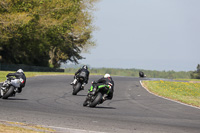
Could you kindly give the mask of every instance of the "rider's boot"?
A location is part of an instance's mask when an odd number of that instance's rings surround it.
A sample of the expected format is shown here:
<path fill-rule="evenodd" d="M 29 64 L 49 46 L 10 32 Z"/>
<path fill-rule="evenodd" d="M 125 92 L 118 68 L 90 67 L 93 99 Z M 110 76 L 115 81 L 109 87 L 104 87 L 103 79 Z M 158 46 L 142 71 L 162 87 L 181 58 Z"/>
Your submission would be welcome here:
<path fill-rule="evenodd" d="M 107 100 L 107 96 L 104 95 L 102 98 L 102 99 L 99 104 L 101 104 L 105 101 Z"/>
<path fill-rule="evenodd" d="M 76 83 L 77 79 L 73 79 L 75 80 L 72 82 L 71 81 L 71 85 L 74 85 Z"/>
<path fill-rule="evenodd" d="M 85 87 L 86 83 L 83 83 L 81 87 L 81 90 L 84 90 L 84 85 Z"/>
<path fill-rule="evenodd" d="M 2 97 L 1 93 L 3 93 L 3 89 L 5 89 L 5 87 L 1 87 L 0 92 L 0 99 Z"/>
<path fill-rule="evenodd" d="M 21 93 L 22 91 L 22 87 L 21 87 L 17 89 L 17 93 Z"/>

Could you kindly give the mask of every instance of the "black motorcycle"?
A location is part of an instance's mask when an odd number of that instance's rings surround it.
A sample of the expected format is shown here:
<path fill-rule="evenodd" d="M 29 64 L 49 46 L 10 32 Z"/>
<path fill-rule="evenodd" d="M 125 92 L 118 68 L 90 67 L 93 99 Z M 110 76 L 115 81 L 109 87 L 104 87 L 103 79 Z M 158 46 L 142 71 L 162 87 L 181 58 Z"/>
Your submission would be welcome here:
<path fill-rule="evenodd" d="M 109 85 L 107 85 L 104 87 L 100 88 L 96 85 L 95 84 L 97 83 L 93 83 L 93 84 L 91 88 L 88 92 L 86 99 L 83 104 L 83 106 L 95 107 L 99 104 L 102 104 L 104 100 L 103 99 L 104 94 L 105 94 L 107 93 L 109 89 Z M 94 89 L 93 87 L 94 85 Z"/>
<path fill-rule="evenodd" d="M 11 78 L 7 78 L 7 80 L 3 82 L 3 85 L 1 87 L 0 98 L 5 99 L 9 98 L 7 97 L 15 96 L 15 92 L 16 93 L 18 89 L 15 84 L 14 84 L 10 81 L 15 79 Z"/>
<path fill-rule="evenodd" d="M 147 76 L 143 73 L 145 72 L 140 71 L 139 73 L 139 77 L 143 78 Z"/>
<path fill-rule="evenodd" d="M 83 84 L 85 80 L 84 77 L 80 76 L 74 78 L 78 79 L 77 80 L 75 84 L 73 84 L 73 90 L 72 95 L 77 95 L 78 92 L 82 90 L 83 90 L 82 84 Z"/>

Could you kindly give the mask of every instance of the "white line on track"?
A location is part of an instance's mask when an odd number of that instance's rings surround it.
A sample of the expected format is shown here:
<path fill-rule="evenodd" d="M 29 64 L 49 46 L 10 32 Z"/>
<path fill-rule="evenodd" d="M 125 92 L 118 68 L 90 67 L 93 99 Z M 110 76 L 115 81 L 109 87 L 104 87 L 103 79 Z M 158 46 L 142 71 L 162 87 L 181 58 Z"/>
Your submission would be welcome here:
<path fill-rule="evenodd" d="M 152 94 L 158 97 L 171 101 L 181 104 L 186 106 L 193 107 L 193 108 L 200 109 L 199 107 L 194 106 L 187 104 L 177 101 L 170 99 L 168 99 L 168 98 L 157 95 L 151 92 L 144 86 L 143 85 L 141 80 L 140 79 L 140 83 L 143 88 L 151 94 Z"/>
<path fill-rule="evenodd" d="M 48 126 L 44 126 L 47 127 L 60 130 L 65 130 L 64 132 L 69 131 L 71 133 L 107 133 L 105 132 L 100 132 L 94 131 L 84 130 L 78 129 L 66 128 L 62 127 Z M 59 132 L 59 131 L 58 130 L 58 132 Z M 61 132 L 62 132 L 63 131 L 61 131 Z"/>

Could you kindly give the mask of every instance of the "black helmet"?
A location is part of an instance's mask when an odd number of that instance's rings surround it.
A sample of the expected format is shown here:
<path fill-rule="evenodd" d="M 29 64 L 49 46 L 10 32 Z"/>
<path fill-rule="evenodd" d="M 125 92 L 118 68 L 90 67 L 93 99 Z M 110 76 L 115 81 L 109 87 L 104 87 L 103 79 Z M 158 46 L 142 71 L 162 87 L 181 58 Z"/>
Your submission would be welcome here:
<path fill-rule="evenodd" d="M 85 65 L 81 68 L 85 69 L 88 69 L 87 65 Z"/>

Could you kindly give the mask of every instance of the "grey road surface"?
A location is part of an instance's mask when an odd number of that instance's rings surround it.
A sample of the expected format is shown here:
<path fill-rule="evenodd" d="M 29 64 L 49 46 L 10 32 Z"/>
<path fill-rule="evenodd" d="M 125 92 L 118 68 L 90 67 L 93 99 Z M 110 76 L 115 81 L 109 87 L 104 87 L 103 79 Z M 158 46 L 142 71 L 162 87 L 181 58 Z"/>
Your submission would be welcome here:
<path fill-rule="evenodd" d="M 27 84 L 21 94 L 16 94 L 16 97 L 12 97 L 6 100 L 0 99 L 0 120 L 16 121 L 34 124 L 57 127 L 60 132 L 71 132 L 63 129 L 73 129 L 73 132 L 90 131 L 114 133 L 200 133 L 200 109 L 193 108 L 160 98 L 149 93 L 140 85 L 140 78 L 124 77 L 113 77 L 115 84 L 115 90 L 113 100 L 109 101 L 109 100 L 100 105 L 95 108 L 83 107 L 82 104 L 86 97 L 87 92 L 91 85 L 91 81 L 96 80 L 102 76 L 91 76 L 89 82 L 83 91 L 79 92 L 77 96 L 72 96 L 72 87 L 70 86 L 73 76 L 63 75 L 65 76 L 40 76 L 29 78 L 27 80 Z"/>

